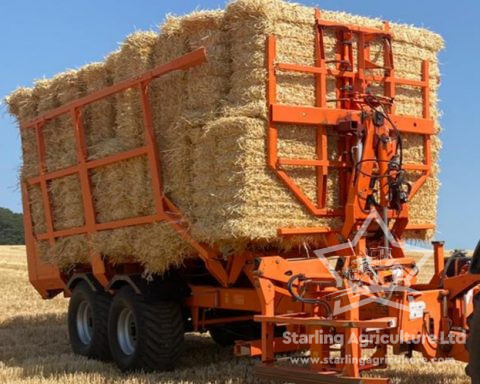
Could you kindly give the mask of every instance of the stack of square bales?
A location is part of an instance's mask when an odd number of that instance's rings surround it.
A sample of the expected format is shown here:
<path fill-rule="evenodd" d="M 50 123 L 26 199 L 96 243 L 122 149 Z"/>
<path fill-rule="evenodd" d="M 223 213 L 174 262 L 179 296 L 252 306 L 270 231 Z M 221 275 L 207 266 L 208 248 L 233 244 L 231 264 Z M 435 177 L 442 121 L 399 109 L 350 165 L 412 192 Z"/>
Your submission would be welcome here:
<path fill-rule="evenodd" d="M 20 88 L 7 99 L 10 110 L 20 123 L 91 92 L 134 76 L 200 47 L 207 48 L 209 62 L 186 72 L 176 72 L 153 81 L 150 92 L 157 143 L 161 155 L 165 192 L 189 218 L 191 232 L 198 241 L 218 245 L 225 254 L 247 248 L 277 247 L 287 248 L 309 240 L 304 238 L 286 240 L 277 237 L 277 227 L 342 226 L 341 218 L 313 217 L 266 166 L 266 132 L 267 120 L 265 46 L 267 36 L 273 34 L 277 37 L 277 58 L 279 62 L 314 65 L 315 44 L 314 31 L 315 24 L 314 9 L 278 0 L 236 0 L 223 11 L 196 12 L 186 16 L 167 19 L 160 34 L 151 32 L 131 34 L 105 61 L 57 75 L 52 79 L 38 81 L 32 89 Z M 139 261 L 152 273 L 161 273 L 171 266 L 177 266 L 194 252 L 164 222 L 100 232 L 92 236 L 78 235 L 59 239 L 54 247 L 39 241 L 36 246 L 44 259 L 66 269 L 77 263 L 87 262 L 91 250 L 99 251 L 113 263 Z M 98 223 L 153 214 L 154 200 L 146 158 L 135 158 L 94 170 L 90 175 Z M 83 114 L 89 159 L 95 159 L 144 145 L 143 121 L 139 91 L 130 90 L 88 106 Z M 439 36 L 423 29 L 393 24 L 396 77 L 420 80 L 422 59 L 430 62 L 430 109 L 439 132 L 437 98 L 439 72 L 437 55 L 444 43 Z M 49 183 L 55 230 L 83 226 L 84 218 L 79 177 L 74 175 Z M 57 170 L 76 164 L 76 154 L 73 124 L 68 116 L 48 122 L 45 127 L 47 171 Z M 435 223 L 438 188 L 437 164 L 440 141 L 433 137 L 434 173 L 410 204 L 410 223 Z M 311 74 L 278 74 L 278 103 L 315 106 L 315 79 Z M 279 156 L 306 158 L 315 158 L 315 132 L 310 127 L 287 126 L 279 128 Z M 421 91 L 410 87 L 397 86 L 396 106 L 397 114 L 422 117 Z M 39 175 L 34 130 L 22 130 L 23 179 Z M 35 234 L 46 232 L 40 187 L 32 185 L 29 189 Z M 335 12 L 321 11 L 323 19 L 381 29 L 382 21 Z M 313 199 L 315 198 L 315 168 L 289 169 L 296 183 Z M 423 159 L 423 144 L 420 136 L 405 134 L 405 163 L 420 163 Z M 327 206 L 334 208 L 339 206 L 338 175 L 332 171 L 329 176 Z M 335 130 L 329 128 L 329 159 L 338 158 Z M 334 55 L 336 38 L 328 33 L 325 37 L 327 59 Z M 432 231 L 408 232 L 407 238 L 428 239 Z M 377 63 L 382 62 L 379 46 L 374 44 L 371 52 Z M 331 78 L 328 85 L 333 99 L 335 86 Z M 420 175 L 412 173 L 410 177 L 414 181 Z"/>

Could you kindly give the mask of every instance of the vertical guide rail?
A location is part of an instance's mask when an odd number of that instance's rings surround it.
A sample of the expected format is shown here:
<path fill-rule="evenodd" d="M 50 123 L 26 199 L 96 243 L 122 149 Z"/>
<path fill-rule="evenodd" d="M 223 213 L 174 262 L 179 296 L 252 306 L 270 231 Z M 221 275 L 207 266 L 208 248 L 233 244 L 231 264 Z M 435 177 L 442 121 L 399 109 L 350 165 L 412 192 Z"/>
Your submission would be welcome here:
<path fill-rule="evenodd" d="M 315 86 L 316 98 L 316 106 L 322 108 L 327 108 L 327 103 L 326 97 L 327 91 L 327 84 L 326 67 L 323 35 L 323 31 L 318 22 L 320 18 L 320 11 L 316 8 L 315 15 L 315 66 L 320 68 L 320 72 L 315 74 L 316 82 Z M 320 125 L 316 127 L 316 151 L 317 159 L 324 163 L 320 166 L 315 166 L 316 172 L 317 198 L 317 208 L 322 209 L 326 207 L 326 194 L 328 167 L 327 163 L 328 159 L 328 153 L 326 129 L 324 125 Z"/>
<path fill-rule="evenodd" d="M 82 194 L 86 232 L 92 235 L 96 230 L 96 216 L 90 179 L 87 165 L 88 157 L 88 151 L 85 136 L 85 132 L 81 107 L 71 109 L 71 115 L 74 125 L 77 152 L 78 170 L 78 174 L 80 179 Z M 93 274 L 100 284 L 104 285 L 108 284 L 108 279 L 106 275 L 106 269 L 105 264 L 100 254 L 92 249 L 89 243 L 89 248 Z"/>
<path fill-rule="evenodd" d="M 158 151 L 155 141 L 155 135 L 151 109 L 151 107 L 148 95 L 148 89 L 149 81 L 139 83 L 139 88 L 143 113 L 145 134 L 145 138 L 147 147 L 148 161 L 151 173 L 153 193 L 155 201 L 156 214 L 161 216 L 164 212 L 163 199 L 163 190 L 160 167 L 161 167 Z"/>
<path fill-rule="evenodd" d="M 414 196 L 427 180 L 432 172 L 432 162 L 431 139 L 431 134 L 423 134 L 424 168 L 422 171 L 422 175 L 413 185 L 410 193 L 409 200 Z M 430 119 L 430 72 L 428 60 L 422 60 L 421 80 L 422 104 L 422 117 L 425 119 Z"/>
<path fill-rule="evenodd" d="M 43 206 L 44 210 L 47 228 L 48 239 L 51 246 L 55 245 L 55 239 L 53 235 L 54 230 L 53 219 L 53 215 L 49 197 L 47 180 L 45 176 L 46 172 L 45 147 L 44 135 L 43 134 L 44 123 L 40 122 L 36 124 L 35 130 L 37 143 L 38 158 L 40 179 L 40 184 L 42 195 Z"/>
<path fill-rule="evenodd" d="M 396 97 L 395 68 L 394 70 L 392 48 L 388 40 L 385 39 L 384 44 L 384 65 L 390 69 L 387 69 L 388 73 L 385 80 L 384 87 L 384 95 L 393 99 Z M 391 30 L 390 23 L 384 23 L 385 31 L 390 32 Z M 395 115 L 395 105 L 393 102 L 390 108 L 390 114 Z"/>
<path fill-rule="evenodd" d="M 269 110 L 269 122 L 267 134 L 268 140 L 268 165 L 274 170 L 276 170 L 277 162 L 278 158 L 277 151 L 278 131 L 274 125 L 271 116 L 272 114 L 270 109 L 272 104 L 276 103 L 276 79 L 275 70 L 276 48 L 276 40 L 275 36 L 271 35 L 267 37 L 267 51 L 266 55 L 268 74 L 267 97 L 267 107 Z"/>
<path fill-rule="evenodd" d="M 24 215 L 25 231 L 25 240 L 27 252 L 29 279 L 32 285 L 34 286 L 44 299 L 54 296 L 57 292 L 63 290 L 64 285 L 59 268 L 55 266 L 44 263 L 38 255 L 33 228 L 33 223 L 27 181 L 22 181 L 22 202 Z M 49 244 L 52 246 L 55 244 L 53 218 L 52 211 L 49 199 L 48 186 L 46 178 L 45 145 L 43 133 L 44 122 L 38 121 L 34 126 L 37 145 L 37 153 L 38 159 L 41 191 Z"/>

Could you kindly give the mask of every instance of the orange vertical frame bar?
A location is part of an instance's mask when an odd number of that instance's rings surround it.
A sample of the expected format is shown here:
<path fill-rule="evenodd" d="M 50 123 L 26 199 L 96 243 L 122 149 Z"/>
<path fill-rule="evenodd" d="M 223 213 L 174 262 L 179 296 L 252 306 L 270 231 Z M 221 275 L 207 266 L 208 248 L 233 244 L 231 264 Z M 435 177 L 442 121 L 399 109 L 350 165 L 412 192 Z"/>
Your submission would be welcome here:
<path fill-rule="evenodd" d="M 72 108 L 71 112 L 75 133 L 77 153 L 78 173 L 80 180 L 84 209 L 85 229 L 90 235 L 96 231 L 96 214 L 93 199 L 89 174 L 89 169 L 87 165 L 88 159 L 88 151 L 86 141 L 81 107 Z M 90 256 L 92 268 L 92 272 L 98 282 L 104 286 L 108 285 L 108 279 L 106 275 L 106 267 L 101 255 L 90 248 Z"/>
<path fill-rule="evenodd" d="M 47 180 L 45 176 L 46 172 L 45 149 L 45 144 L 44 140 L 43 131 L 44 123 L 37 123 L 36 128 L 36 134 L 38 157 L 40 180 L 40 189 L 41 187 L 43 205 L 47 228 L 47 232 L 50 245 L 53 246 L 55 242 L 53 235 L 54 229 L 53 219 L 53 215 L 50 203 Z"/>
<path fill-rule="evenodd" d="M 276 168 L 278 156 L 277 153 L 277 147 L 278 133 L 276 128 L 273 124 L 271 114 L 271 105 L 276 103 L 276 86 L 277 88 L 275 71 L 276 49 L 276 36 L 270 35 L 267 39 L 267 57 L 266 55 L 268 75 L 267 92 L 267 107 L 269 111 L 269 123 L 267 135 L 268 139 L 267 145 L 268 155 L 268 163 L 271 168 L 275 170 Z"/>
<path fill-rule="evenodd" d="M 315 35 L 315 65 L 320 68 L 320 72 L 315 74 L 316 82 L 316 106 L 322 108 L 326 108 L 327 104 L 326 95 L 327 83 L 326 72 L 326 68 L 323 39 L 323 32 L 318 22 L 320 18 L 320 11 L 316 8 L 315 15 L 316 20 Z M 328 165 L 317 166 L 316 167 L 317 204 L 317 208 L 321 209 L 326 207 L 326 201 Z M 316 129 L 316 155 L 318 160 L 324 161 L 328 160 L 328 153 L 326 129 L 324 125 L 319 125 Z"/>
<path fill-rule="evenodd" d="M 141 100 L 144 122 L 145 136 L 147 148 L 148 160 L 152 181 L 152 185 L 156 211 L 156 213 L 160 215 L 164 213 L 163 198 L 163 192 L 160 165 L 160 160 L 155 140 L 155 135 L 151 109 L 151 107 L 148 96 L 148 89 L 149 81 L 146 81 L 139 84 L 139 88 L 141 96 Z"/>
<path fill-rule="evenodd" d="M 50 292 L 57 292 L 64 289 L 65 285 L 58 267 L 44 263 L 40 258 L 37 251 L 33 229 L 29 198 L 27 185 L 24 183 L 22 187 L 22 198 L 24 214 L 25 214 L 24 221 L 26 229 L 25 234 L 29 265 L 29 278 L 31 283 L 39 292 L 43 298 L 48 298 L 51 296 Z M 37 122 L 35 126 L 35 130 L 37 145 L 37 150 L 39 169 L 40 185 L 42 196 L 42 200 L 47 228 L 48 239 L 50 246 L 55 245 L 53 215 L 48 192 L 48 183 L 46 177 L 45 144 L 43 133 L 44 122 Z M 34 273 L 33 274 L 29 263 L 33 262 Z"/>

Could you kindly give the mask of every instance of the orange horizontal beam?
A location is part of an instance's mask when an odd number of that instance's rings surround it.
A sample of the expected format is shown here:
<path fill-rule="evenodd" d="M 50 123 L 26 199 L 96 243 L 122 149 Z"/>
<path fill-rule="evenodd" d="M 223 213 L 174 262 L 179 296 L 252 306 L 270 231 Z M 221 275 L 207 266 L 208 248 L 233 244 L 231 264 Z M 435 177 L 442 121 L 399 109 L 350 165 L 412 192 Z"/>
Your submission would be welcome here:
<path fill-rule="evenodd" d="M 93 169 L 98 167 L 105 166 L 112 164 L 116 162 L 126 160 L 134 157 L 138 157 L 147 154 L 147 147 L 140 147 L 133 150 L 123 152 L 109 156 L 99 159 L 86 162 L 87 169 Z M 76 173 L 80 171 L 80 165 L 76 165 L 71 167 L 65 168 L 58 171 L 51 172 L 44 175 L 45 180 L 51 180 L 69 176 Z M 37 176 L 28 179 L 28 184 L 33 185 L 41 183 L 42 177 Z"/>
<path fill-rule="evenodd" d="M 417 118 L 413 117 L 405 116 L 398 116 L 394 115 L 390 117 L 400 132 L 419 134 L 430 135 L 434 135 L 435 133 L 434 121 L 430 119 Z"/>
<path fill-rule="evenodd" d="M 411 86 L 412 87 L 423 88 L 429 86 L 426 81 L 409 79 L 378 76 L 372 76 L 364 75 L 351 71 L 343 71 L 331 68 L 323 68 L 319 67 L 284 63 L 278 63 L 275 67 L 278 71 L 318 74 L 325 74 L 331 76 L 349 78 L 354 78 L 363 79 L 370 82 L 376 82 L 381 83 L 392 82 L 397 85 Z"/>
<path fill-rule="evenodd" d="M 322 234 L 330 233 L 335 232 L 340 232 L 340 229 L 336 229 L 328 227 L 314 227 L 310 228 L 306 227 L 304 228 L 279 228 L 277 231 L 278 235 L 283 236 L 299 235 Z"/>
<path fill-rule="evenodd" d="M 86 167 L 89 169 L 98 168 L 96 167 L 106 166 L 120 161 L 127 160 L 131 158 L 142 156 L 147 154 L 148 149 L 145 145 L 144 147 L 140 147 L 129 151 L 122 152 L 108 156 L 103 158 L 90 161 L 86 162 Z"/>
<path fill-rule="evenodd" d="M 36 236 L 38 240 L 48 240 L 54 238 L 64 237 L 76 235 L 83 234 L 87 232 L 87 226 L 83 226 L 81 227 L 70 228 L 68 229 L 44 233 Z"/>
<path fill-rule="evenodd" d="M 113 229 L 137 225 L 153 223 L 159 221 L 166 221 L 166 217 L 159 215 L 151 215 L 149 216 L 145 216 L 130 218 L 102 223 L 95 224 L 94 229 L 97 231 L 111 230 Z M 82 226 L 80 227 L 70 228 L 68 229 L 44 233 L 36 236 L 38 240 L 47 240 L 51 238 L 57 238 L 76 235 L 83 234 L 89 232 L 87 226 Z"/>
<path fill-rule="evenodd" d="M 361 111 L 357 111 L 341 109 L 335 109 L 312 107 L 291 106 L 287 105 L 271 104 L 271 118 L 274 123 L 286 123 L 312 125 L 337 125 L 343 121 L 359 121 L 361 116 Z"/>
<path fill-rule="evenodd" d="M 252 288 L 220 288 L 212 286 L 199 286 L 191 285 L 192 293 L 186 302 L 189 306 L 205 308 L 212 308 L 231 309 L 248 311 L 261 312 L 261 307 L 260 300 L 257 291 Z"/>
<path fill-rule="evenodd" d="M 63 114 L 68 113 L 77 108 L 93 103 L 102 99 L 113 95 L 141 83 L 148 82 L 156 78 L 176 70 L 184 70 L 189 68 L 206 62 L 207 56 L 205 47 L 199 49 L 173 60 L 167 64 L 159 66 L 141 75 L 108 87 L 92 93 L 39 116 L 33 120 L 21 125 L 21 129 L 34 128 L 37 123 L 41 123 L 55 118 Z"/>
<path fill-rule="evenodd" d="M 422 230 L 435 229 L 436 227 L 434 224 L 424 223 L 420 224 L 408 224 L 405 228 L 405 230 Z"/>
<path fill-rule="evenodd" d="M 42 179 L 49 180 L 60 178 L 72 175 L 79 172 L 79 167 L 80 166 L 76 165 L 74 166 L 62 169 L 58 171 L 47 173 L 43 176 L 32 177 L 32 178 L 27 179 L 28 184 L 32 185 L 39 184 L 41 183 Z"/>
<path fill-rule="evenodd" d="M 156 215 L 152 215 L 148 216 L 144 216 L 138 217 L 119 220 L 109 222 L 105 223 L 100 223 L 95 225 L 95 230 L 99 231 L 108 230 L 125 227 L 137 225 L 146 224 L 152 223 L 158 221 L 162 221 L 166 219 L 164 216 Z"/>
<path fill-rule="evenodd" d="M 341 230 L 340 228 L 322 227 L 307 227 L 287 228 L 286 227 L 277 229 L 278 236 L 296 236 L 307 235 L 324 234 L 336 232 L 340 232 Z M 435 225 L 428 223 L 423 223 L 419 224 L 410 224 L 406 226 L 405 230 L 422 230 L 435 229 Z M 389 218 L 394 219 L 394 214 L 389 212 Z"/>
<path fill-rule="evenodd" d="M 397 325 L 397 317 L 386 317 L 368 320 L 349 320 L 327 319 L 319 317 L 306 317 L 282 315 L 273 316 L 255 315 L 254 320 L 258 322 L 265 322 L 277 324 L 307 325 L 316 326 L 348 328 L 373 328 L 386 329 L 395 328 Z"/>
<path fill-rule="evenodd" d="M 362 33 L 371 34 L 375 35 L 375 37 L 381 37 L 379 36 L 390 37 L 394 35 L 390 30 L 384 29 L 384 30 L 359 26 L 350 24 L 346 24 L 338 23 L 333 21 L 329 21 L 322 19 L 317 20 L 319 27 L 335 27 L 340 28 L 346 31 L 350 31 L 358 33 Z"/>
<path fill-rule="evenodd" d="M 428 165 L 422 164 L 403 164 L 403 169 L 408 170 L 426 171 L 429 170 L 430 167 Z"/>
<path fill-rule="evenodd" d="M 298 159 L 280 158 L 276 161 L 278 165 L 297 166 L 324 166 L 338 168 L 347 168 L 348 164 L 344 162 L 332 161 L 326 160 L 304 159 Z"/>
<path fill-rule="evenodd" d="M 303 125 L 337 125 L 343 121 L 359 121 L 361 112 L 354 110 L 336 109 L 312 107 L 306 107 L 286 105 L 271 104 L 271 118 L 274 123 L 305 124 Z M 428 135 L 435 134 L 434 123 L 432 119 L 427 119 L 403 116 L 394 116 L 390 117 L 400 132 L 423 134 Z"/>

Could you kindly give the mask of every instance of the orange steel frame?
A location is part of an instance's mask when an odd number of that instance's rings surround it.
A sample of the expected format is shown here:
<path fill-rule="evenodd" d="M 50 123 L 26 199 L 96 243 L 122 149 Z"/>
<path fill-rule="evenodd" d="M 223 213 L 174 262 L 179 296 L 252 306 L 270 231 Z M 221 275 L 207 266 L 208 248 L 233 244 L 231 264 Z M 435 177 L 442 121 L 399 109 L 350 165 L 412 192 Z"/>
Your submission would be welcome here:
<path fill-rule="evenodd" d="M 404 169 L 423 173 L 413 186 L 409 198 L 412 199 L 430 175 L 432 166 L 431 143 L 431 135 L 435 134 L 434 123 L 430 116 L 429 62 L 425 59 L 422 64 L 422 81 L 396 78 L 393 66 L 393 55 L 391 47 L 392 34 L 389 24 L 385 22 L 383 31 L 329 22 L 321 19 L 321 13 L 317 9 L 316 16 L 315 66 L 298 65 L 289 63 L 277 63 L 276 58 L 276 36 L 269 36 L 267 44 L 268 87 L 267 94 L 270 116 L 267 153 L 269 166 L 302 204 L 315 216 L 337 216 L 346 218 L 341 233 L 347 238 L 356 224 L 368 216 L 369 212 L 364 212 L 360 207 L 361 196 L 370 194 L 371 190 L 368 186 L 369 180 L 361 175 L 356 185 L 346 193 L 346 186 L 351 176 L 348 171 L 352 169 L 351 161 L 342 157 L 332 162 L 327 157 L 327 133 L 326 126 L 335 126 L 342 122 L 362 122 L 362 107 L 345 96 L 344 87 L 351 87 L 352 91 L 360 95 L 367 94 L 369 85 L 380 82 L 384 87 L 384 96 L 394 99 L 397 85 L 420 88 L 422 92 L 423 116 L 419 118 L 395 115 L 394 105 L 390 107 L 391 118 L 401 132 L 422 135 L 424 146 L 424 164 L 405 164 Z M 283 158 L 278 156 L 278 124 L 290 124 L 310 126 L 316 130 L 317 159 L 305 159 Z M 314 75 L 316 80 L 316 107 L 282 105 L 277 103 L 277 72 L 294 72 Z M 317 171 L 317 199 L 316 204 L 308 197 L 288 174 L 283 166 L 308 167 L 315 167 Z M 333 209 L 326 206 L 327 182 L 329 168 L 343 171 L 340 183 L 346 205 L 345 209 Z M 335 69 L 328 67 L 324 47 L 324 32 L 327 28 L 337 31 L 338 39 Z M 369 43 L 380 38 L 384 39 L 384 67 L 380 68 L 369 60 L 370 52 Z M 407 227 L 407 212 L 397 213 L 391 210 L 388 217 L 405 218 L 403 228 L 397 227 L 394 232 L 400 238 L 405 229 L 433 229 L 432 224 L 419 224 Z M 332 232 L 332 228 L 279 228 L 280 235 L 299 234 L 314 234 Z M 327 78 L 336 79 L 336 91 L 335 108 L 328 108 L 327 91 Z M 358 46 L 357 70 L 354 72 L 353 49 L 352 39 L 358 37 Z M 385 71 L 385 76 L 369 75 L 365 72 L 372 69 L 381 69 Z M 374 158 L 373 148 L 367 147 L 363 159 Z"/>
<path fill-rule="evenodd" d="M 257 372 L 263 378 L 301 382 L 386 383 L 387 379 L 361 378 L 362 371 L 385 367 L 381 365 L 362 365 L 357 362 L 338 364 L 311 363 L 308 370 L 275 366 L 276 354 L 309 349 L 313 357 L 329 357 L 335 345 L 314 343 L 306 346 L 286 345 L 273 332 L 277 324 L 309 335 L 319 330 L 335 331 L 350 338 L 359 336 L 374 328 L 389 336 L 408 331 L 412 339 L 424 333 L 435 337 L 412 347 L 430 359 L 437 357 L 452 357 L 466 362 L 468 355 L 463 345 L 455 344 L 450 348 L 440 345 L 436 338 L 442 332 L 454 334 L 467 327 L 466 320 L 473 306 L 465 300 L 465 292 L 477 288 L 480 276 L 464 273 L 450 278 L 444 276 L 444 258 L 443 243 L 434 242 L 435 274 L 428 284 L 407 283 L 406 274 L 415 268 L 415 261 L 403 255 L 403 250 L 390 246 L 393 259 L 374 261 L 372 265 L 379 268 L 379 279 L 385 283 L 391 276 L 388 269 L 392 261 L 402 266 L 402 282 L 417 290 L 416 294 L 401 292 L 392 296 L 391 300 L 408 306 L 411 301 L 424 301 L 428 310 L 421 319 L 410 319 L 406 312 L 399 309 L 372 305 L 358 306 L 359 297 L 349 290 L 340 298 L 338 284 L 331 270 L 318 258 L 305 258 L 301 251 L 282 252 L 273 251 L 240 253 L 226 261 L 215 247 L 199 243 L 190 235 L 188 223 L 180 211 L 163 193 L 160 156 L 156 147 L 149 95 L 149 85 L 155 79 L 173 71 L 187 70 L 206 61 L 206 50 L 199 49 L 136 77 L 93 93 L 42 115 L 20 128 L 36 130 L 40 176 L 30 178 L 22 183 L 22 191 L 29 272 L 31 282 L 44 298 L 50 298 L 61 292 L 69 294 L 66 284 L 68 277 L 55 266 L 42 262 L 36 251 L 36 241 L 47 241 L 53 245 L 58 238 L 162 221 L 167 223 L 196 250 L 205 267 L 217 283 L 190 284 L 191 295 L 185 302 L 191 310 L 194 328 L 203 329 L 215 324 L 255 319 L 261 323 L 262 331 L 261 339 L 248 342 L 238 342 L 235 350 L 238 355 L 262 356 L 262 363 Z M 412 198 L 430 175 L 432 163 L 430 136 L 436 134 L 429 110 L 429 62 L 422 62 L 422 81 L 395 78 L 390 26 L 385 22 L 383 30 L 364 28 L 325 21 L 318 10 L 316 14 L 316 62 L 314 66 L 276 63 L 276 39 L 272 35 L 267 40 L 268 100 L 269 112 L 267 160 L 270 168 L 291 191 L 293 196 L 314 216 L 336 216 L 344 219 L 344 228 L 278 228 L 279 236 L 313 235 L 323 239 L 326 246 L 338 245 L 341 239 L 348 241 L 369 215 L 364 209 L 365 197 L 373 192 L 369 177 L 363 175 L 353 180 L 353 163 L 345 156 L 332 161 L 327 158 L 327 126 L 335 127 L 345 122 L 354 122 L 365 125 L 363 159 L 375 158 L 374 135 L 388 134 L 386 127 L 372 126 L 372 116 L 362 116 L 361 100 L 368 92 L 368 83 L 373 82 L 384 84 L 384 97 L 394 98 L 397 84 L 421 89 L 423 97 L 423 118 L 396 116 L 393 104 L 389 106 L 389 113 L 400 132 L 422 135 L 424 144 L 424 164 L 405 164 L 404 169 L 423 173 L 409 193 Z M 156 211 L 154 215 L 97 224 L 89 171 L 138 156 L 146 156 L 150 168 Z M 96 160 L 89 160 L 84 134 L 82 111 L 88 105 L 131 88 L 139 89 L 145 128 L 145 146 Z M 48 186 L 50 181 L 75 174 L 80 178 L 84 208 L 85 226 L 63 230 L 55 229 Z M 50 173 L 46 168 L 43 129 L 45 123 L 64 115 L 71 116 L 77 147 L 77 165 Z M 276 104 L 277 76 L 279 70 L 311 74 L 316 80 L 316 105 L 307 107 Z M 313 159 L 286 159 L 278 156 L 278 123 L 310 126 L 316 130 L 317 157 Z M 286 172 L 283 166 L 316 167 L 317 202 L 311 201 Z M 42 234 L 34 234 L 28 189 L 33 185 L 40 185 L 48 230 Z M 341 170 L 342 209 L 332 209 L 326 206 L 326 179 L 331 169 Z M 400 241 L 405 230 L 432 229 L 430 224 L 408 224 L 408 204 L 399 212 L 388 210 L 393 235 Z M 106 287 L 118 271 L 100 255 L 92 251 L 89 269 L 100 284 Z M 329 317 L 318 303 L 292 300 L 292 289 L 304 289 L 305 297 L 311 299 L 323 298 L 327 303 L 339 299 L 342 305 L 352 305 L 351 309 L 339 315 Z M 336 255 L 344 257 L 346 269 L 376 245 L 376 240 L 365 237 Z M 368 70 L 378 68 L 370 60 L 368 44 L 376 39 L 384 39 L 384 76 L 366 74 Z M 323 47 L 323 33 L 330 28 L 338 35 L 336 68 L 329 68 Z M 361 358 L 362 349 L 357 341 L 339 347 L 341 355 L 352 360 Z M 246 312 L 229 318 L 206 317 L 206 311 L 213 308 Z M 334 108 L 329 108 L 326 93 L 327 78 L 335 79 L 337 91 Z M 349 43 L 355 36 L 358 42 L 357 70 L 353 70 L 353 48 Z M 386 160 L 391 160 L 393 146 L 387 145 L 378 152 Z M 386 206 L 387 185 L 380 183 L 380 205 Z M 375 357 L 386 357 L 386 346 L 372 346 Z M 385 169 L 375 170 L 373 164 L 364 164 L 364 171 L 384 173 Z M 345 140 L 340 145 L 341 152 L 352 144 Z M 342 276 L 341 288 L 349 287 L 347 279 Z M 292 283 L 292 276 L 303 276 L 304 280 Z M 366 231 L 378 231 L 376 224 L 371 224 Z M 405 345 L 394 345 L 394 352 L 400 352 Z M 353 92 L 347 95 L 346 86 Z"/>
<path fill-rule="evenodd" d="M 30 178 L 22 183 L 23 206 L 25 214 L 25 227 L 30 279 L 33 286 L 46 298 L 65 290 L 66 279 L 56 266 L 44 264 L 37 255 L 35 241 L 47 240 L 52 246 L 57 238 L 81 234 L 90 234 L 95 232 L 162 221 L 167 223 L 187 242 L 197 251 L 199 256 L 204 260 L 213 276 L 224 285 L 228 285 L 228 274 L 216 257 L 216 252 L 208 246 L 195 241 L 188 231 L 188 224 L 174 204 L 163 194 L 160 159 L 156 143 L 148 92 L 150 83 L 155 79 L 173 71 L 186 70 L 206 62 L 206 51 L 202 48 L 149 71 L 142 75 L 119 83 L 93 93 L 44 114 L 34 120 L 22 125 L 21 129 L 35 129 L 38 150 L 39 176 Z M 92 195 L 89 171 L 125 160 L 146 155 L 149 164 L 156 209 L 155 215 L 131 218 L 103 223 L 97 223 L 94 203 Z M 88 153 L 85 141 L 82 114 L 83 108 L 100 100 L 132 88 L 137 88 L 140 92 L 141 103 L 143 110 L 146 145 L 142 147 L 116 154 L 96 160 L 88 160 Z M 50 181 L 71 175 L 78 175 L 81 183 L 85 220 L 84 226 L 61 230 L 55 229 L 48 187 Z M 71 115 L 72 127 L 75 131 L 77 151 L 77 164 L 73 166 L 53 172 L 48 172 L 46 168 L 43 129 L 46 122 L 64 115 Z M 43 203 L 46 218 L 47 232 L 35 235 L 33 231 L 28 186 L 39 185 L 42 191 Z M 91 251 L 92 273 L 102 285 L 108 284 L 107 267 L 101 255 Z"/>

